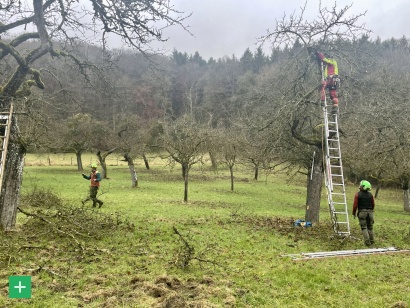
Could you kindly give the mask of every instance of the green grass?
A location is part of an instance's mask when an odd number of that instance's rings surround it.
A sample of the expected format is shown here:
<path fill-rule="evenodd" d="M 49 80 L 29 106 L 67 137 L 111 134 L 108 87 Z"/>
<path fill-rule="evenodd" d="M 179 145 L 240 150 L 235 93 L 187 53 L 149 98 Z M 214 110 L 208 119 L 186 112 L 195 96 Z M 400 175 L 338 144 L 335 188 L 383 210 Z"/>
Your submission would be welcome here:
<path fill-rule="evenodd" d="M 288 181 L 285 174 L 275 174 L 256 182 L 252 180 L 252 172 L 243 167 L 236 173 L 235 192 L 230 191 L 229 172 L 221 168 L 215 172 L 206 167 L 194 166 L 190 174 L 188 203 L 183 202 L 183 184 L 179 167 L 171 168 L 159 160 L 152 161 L 151 170 L 145 170 L 142 162 L 137 161 L 139 187 L 132 190 L 127 166 L 115 158 L 109 161 L 109 179 L 102 182 L 100 199 L 105 203 L 100 210 L 92 210 L 89 202 L 83 209 L 81 201 L 87 194 L 88 183 L 71 163 L 71 158 L 68 154 L 64 157 L 52 154 L 50 167 L 46 156 L 28 155 L 24 171 L 22 209 L 47 218 L 48 222 L 19 213 L 17 231 L 5 233 L 1 237 L 0 268 L 2 287 L 0 291 L 0 306 L 15 307 L 163 307 L 394 307 L 410 307 L 410 262 L 406 253 L 301 261 L 294 261 L 283 254 L 364 248 L 357 221 L 351 220 L 352 236 L 359 239 L 340 239 L 333 235 L 325 199 L 323 195 L 320 223 L 306 229 L 294 227 L 291 221 L 304 218 L 305 202 L 305 178 L 300 176 Z M 397 190 L 382 190 L 376 202 L 375 233 L 378 247 L 410 248 L 409 214 L 403 212 L 402 192 Z M 8 299 L 8 279 L 9 275 L 32 275 L 32 299 Z M 349 205 L 358 187 L 348 184 Z M 182 239 L 172 229 L 177 229 L 193 250 L 189 252 Z M 85 156 L 84 162 L 92 163 L 92 156 Z M 38 200 L 44 201 L 44 206 L 34 206 Z"/>

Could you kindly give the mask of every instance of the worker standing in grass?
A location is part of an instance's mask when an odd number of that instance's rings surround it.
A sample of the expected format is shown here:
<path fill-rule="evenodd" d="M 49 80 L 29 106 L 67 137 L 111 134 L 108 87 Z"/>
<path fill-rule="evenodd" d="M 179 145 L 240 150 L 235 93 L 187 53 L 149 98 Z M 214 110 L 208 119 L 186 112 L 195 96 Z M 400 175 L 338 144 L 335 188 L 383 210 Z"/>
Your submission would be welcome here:
<path fill-rule="evenodd" d="M 96 206 L 98 202 L 100 209 L 103 204 L 102 201 L 97 199 L 97 193 L 100 185 L 101 177 L 100 173 L 97 170 L 97 164 L 93 163 L 95 164 L 91 164 L 91 171 L 89 176 L 83 173 L 82 175 L 84 179 L 90 180 L 91 183 L 90 188 L 90 192 L 89 197 L 82 201 L 83 206 L 87 201 L 92 200 L 93 202 L 93 207 L 97 207 Z"/>
<path fill-rule="evenodd" d="M 366 246 L 374 245 L 373 223 L 374 225 L 374 211 L 375 203 L 374 198 L 371 192 L 371 184 L 365 180 L 361 180 L 359 188 L 359 192 L 356 193 L 354 197 L 353 210 L 353 215 L 356 219 L 356 213 L 359 220 L 360 225 Z"/>

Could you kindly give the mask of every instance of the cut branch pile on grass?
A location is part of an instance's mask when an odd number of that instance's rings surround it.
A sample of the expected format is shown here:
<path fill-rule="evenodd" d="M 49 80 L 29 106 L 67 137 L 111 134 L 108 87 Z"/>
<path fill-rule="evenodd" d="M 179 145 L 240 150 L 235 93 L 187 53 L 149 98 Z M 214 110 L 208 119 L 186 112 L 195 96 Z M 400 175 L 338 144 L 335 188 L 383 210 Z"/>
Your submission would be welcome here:
<path fill-rule="evenodd" d="M 32 251 L 40 255 L 44 254 L 51 258 L 52 256 L 73 254 L 76 255 L 90 255 L 107 251 L 106 247 L 100 248 L 95 246 L 104 238 L 110 238 L 115 231 L 130 231 L 134 230 L 134 225 L 129 222 L 120 213 L 106 214 L 94 209 L 82 207 L 76 207 L 68 204 L 62 199 L 50 191 L 42 191 L 37 189 L 22 198 L 23 202 L 18 209 L 20 213 L 24 214 L 27 218 L 19 227 L 19 232 L 10 232 L 0 238 L 0 244 L 3 248 L 0 254 L 0 260 L 2 267 L 10 265 L 16 258 L 23 249 L 25 252 Z M 45 266 L 39 264 L 39 268 L 44 269 Z M 34 201 L 34 207 L 30 204 Z"/>
<path fill-rule="evenodd" d="M 21 196 L 20 203 L 22 206 L 26 206 L 46 208 L 59 207 L 63 205 L 63 200 L 49 189 L 45 190 L 46 189 L 39 189 L 35 186 L 30 193 Z"/>
<path fill-rule="evenodd" d="M 64 235 L 74 240 L 79 245 L 77 238 L 88 238 L 90 237 L 99 238 L 110 233 L 112 230 L 124 227 L 124 228 L 132 230 L 134 226 L 118 212 L 108 214 L 102 213 L 95 209 L 91 208 L 73 206 L 68 204 L 62 199 L 50 191 L 44 191 L 36 189 L 22 198 L 22 205 L 17 209 L 22 213 L 29 217 L 34 218 L 25 222 L 25 227 L 33 226 L 35 230 L 41 230 L 43 226 L 50 231 L 60 235 Z"/>

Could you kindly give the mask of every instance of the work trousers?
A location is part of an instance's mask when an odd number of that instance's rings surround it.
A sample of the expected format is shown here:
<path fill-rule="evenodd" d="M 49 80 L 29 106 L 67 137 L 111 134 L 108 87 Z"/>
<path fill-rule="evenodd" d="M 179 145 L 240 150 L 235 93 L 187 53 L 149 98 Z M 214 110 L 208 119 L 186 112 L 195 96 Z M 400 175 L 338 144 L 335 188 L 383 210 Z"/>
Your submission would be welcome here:
<path fill-rule="evenodd" d="M 102 205 L 102 201 L 98 200 L 97 198 L 97 194 L 99 187 L 97 186 L 90 186 L 90 188 L 89 197 L 82 202 L 84 203 L 88 201 L 88 200 L 92 200 L 93 204 L 93 205 L 91 206 L 96 207 L 97 202 L 100 206 Z"/>
<path fill-rule="evenodd" d="M 374 214 L 373 210 L 360 210 L 358 214 L 358 217 L 360 225 L 364 239 L 365 244 L 368 246 L 375 243 L 374 242 L 373 226 L 374 222 Z"/>
<path fill-rule="evenodd" d="M 339 105 L 338 104 L 337 95 L 337 90 L 336 92 L 337 86 L 336 82 L 334 78 L 329 76 L 326 80 L 322 81 L 322 82 L 319 88 L 321 99 L 323 101 L 325 100 L 326 90 L 327 89 L 328 89 L 330 98 L 335 106 Z"/>

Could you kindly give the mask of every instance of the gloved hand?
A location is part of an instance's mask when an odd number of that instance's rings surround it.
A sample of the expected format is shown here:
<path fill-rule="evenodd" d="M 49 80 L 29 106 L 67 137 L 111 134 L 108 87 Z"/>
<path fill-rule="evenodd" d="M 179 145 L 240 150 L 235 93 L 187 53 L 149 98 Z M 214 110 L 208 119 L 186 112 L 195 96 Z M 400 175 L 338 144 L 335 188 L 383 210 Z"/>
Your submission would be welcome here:
<path fill-rule="evenodd" d="M 98 182 L 98 180 L 96 179 L 94 179 L 94 182 Z"/>
<path fill-rule="evenodd" d="M 83 172 L 82 175 L 84 178 L 86 176 Z"/>

